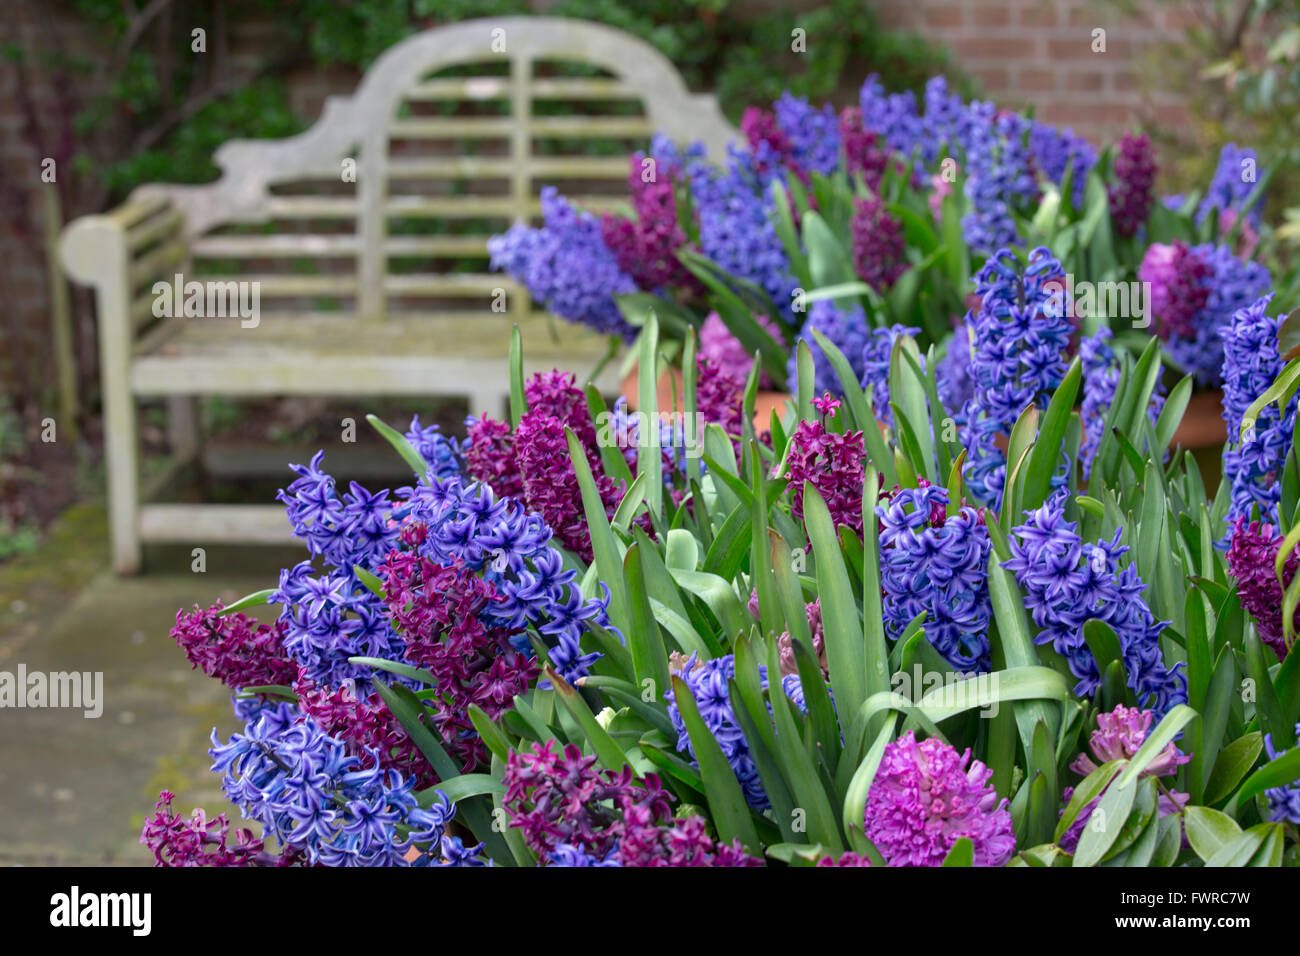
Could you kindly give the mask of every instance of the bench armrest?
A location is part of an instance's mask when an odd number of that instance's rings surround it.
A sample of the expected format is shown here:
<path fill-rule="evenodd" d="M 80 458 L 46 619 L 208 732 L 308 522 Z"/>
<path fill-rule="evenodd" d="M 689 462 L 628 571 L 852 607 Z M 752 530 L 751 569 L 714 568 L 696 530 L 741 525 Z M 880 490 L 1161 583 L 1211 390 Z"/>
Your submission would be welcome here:
<path fill-rule="evenodd" d="M 66 225 L 59 246 L 60 258 L 70 279 L 94 288 L 101 341 L 108 337 L 129 345 L 146 327 L 154 323 L 152 282 L 182 270 L 190 255 L 184 233 L 184 216 L 164 197 L 134 198 L 105 213 L 81 217 Z"/>

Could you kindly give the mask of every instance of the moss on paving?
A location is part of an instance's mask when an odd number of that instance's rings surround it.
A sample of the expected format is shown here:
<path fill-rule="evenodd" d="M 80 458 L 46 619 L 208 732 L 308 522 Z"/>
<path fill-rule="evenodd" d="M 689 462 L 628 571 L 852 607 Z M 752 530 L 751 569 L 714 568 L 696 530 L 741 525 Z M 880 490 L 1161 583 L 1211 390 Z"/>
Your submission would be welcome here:
<path fill-rule="evenodd" d="M 176 792 L 175 807 L 187 815 L 196 805 L 239 821 L 239 813 L 225 802 L 217 777 L 209 772 L 208 737 L 214 726 L 222 737 L 237 729 L 226 688 L 193 669 L 167 634 L 178 608 L 232 600 L 275 583 L 279 566 L 302 559 L 303 552 L 261 548 L 208 547 L 205 573 L 193 573 L 189 547 L 147 549 L 144 576 L 118 579 L 109 570 L 104 507 L 80 503 L 59 516 L 38 549 L 0 566 L 0 670 L 14 671 L 21 662 L 31 671 L 102 671 L 103 715 L 95 720 L 73 710 L 0 709 L 0 864 L 146 865 L 151 857 L 138 843 L 140 828 L 161 788 Z M 269 620 L 277 609 L 261 608 L 257 616 Z"/>

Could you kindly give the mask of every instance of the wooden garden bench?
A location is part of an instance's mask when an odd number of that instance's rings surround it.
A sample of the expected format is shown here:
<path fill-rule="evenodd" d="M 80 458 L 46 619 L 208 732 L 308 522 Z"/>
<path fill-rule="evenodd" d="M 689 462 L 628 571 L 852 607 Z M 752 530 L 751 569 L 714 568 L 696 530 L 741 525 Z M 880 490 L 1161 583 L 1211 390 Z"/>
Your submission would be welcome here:
<path fill-rule="evenodd" d="M 120 574 L 139 570 L 141 542 L 284 542 L 292 539 L 279 506 L 142 503 L 139 484 L 136 400 L 166 396 L 173 447 L 184 457 L 198 453 L 197 396 L 412 395 L 468 397 L 472 412 L 501 414 L 508 389 L 506 369 L 511 324 L 519 323 L 525 344 L 526 373 L 559 365 L 585 374 L 607 350 L 602 337 L 537 312 L 522 289 L 487 266 L 486 240 L 518 219 L 537 219 L 541 186 L 554 183 L 586 209 L 619 207 L 629 169 L 627 155 L 659 130 L 678 140 L 700 139 L 716 159 L 734 135 L 711 96 L 690 94 L 672 65 L 645 42 L 601 25 L 566 19 L 521 17 L 467 21 L 415 35 L 379 57 L 352 96 L 329 98 L 316 125 L 285 141 L 230 141 L 214 154 L 223 175 L 210 185 L 142 185 L 119 208 L 69 223 L 61 241 L 61 258 L 71 278 L 94 288 L 97 305 L 113 564 Z M 203 305 L 221 312 L 221 293 L 258 290 L 259 318 L 184 317 L 178 302 L 169 314 L 153 288 L 176 277 L 206 284 Z M 600 387 L 616 391 L 611 365 Z"/>

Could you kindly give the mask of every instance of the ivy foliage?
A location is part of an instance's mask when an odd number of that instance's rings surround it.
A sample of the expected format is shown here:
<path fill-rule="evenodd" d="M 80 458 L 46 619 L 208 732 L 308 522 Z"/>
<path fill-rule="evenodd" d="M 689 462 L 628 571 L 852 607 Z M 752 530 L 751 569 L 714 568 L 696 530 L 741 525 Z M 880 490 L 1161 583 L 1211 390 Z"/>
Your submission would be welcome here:
<path fill-rule="evenodd" d="M 419 31 L 470 18 L 534 14 L 533 6 L 523 0 L 330 0 L 174 0 L 167 20 L 154 15 L 146 30 L 132 29 L 147 0 L 71 0 L 70 7 L 90 24 L 115 65 L 110 80 L 81 104 L 72 126 L 89 144 L 107 124 L 127 125 L 131 147 L 113 155 L 88 148 L 78 156 L 79 172 L 99 177 L 110 195 L 120 198 L 138 184 L 151 181 L 207 182 L 219 173 L 210 160 L 214 149 L 231 138 L 280 138 L 303 130 L 313 118 L 294 115 L 288 94 L 289 72 L 304 68 L 366 68 L 388 48 Z M 735 122 L 748 105 L 769 103 L 785 89 L 817 101 L 853 102 L 865 74 L 876 70 L 890 89 L 920 89 L 931 74 L 945 72 L 959 89 L 969 94 L 970 85 L 958 76 L 946 53 L 916 35 L 881 30 L 873 14 L 856 0 L 836 0 L 802 9 L 753 10 L 739 0 L 562 0 L 548 5 L 545 14 L 600 22 L 642 38 L 673 62 L 693 90 L 714 89 L 726 114 Z M 215 76 L 213 43 L 247 20 L 263 21 L 272 32 L 273 57 L 247 83 L 231 86 L 231 75 Z M 93 76 L 99 63 L 70 60 L 57 65 L 63 73 Z M 195 28 L 206 30 L 207 57 L 190 55 L 189 38 Z M 155 35 L 171 30 L 163 41 Z"/>

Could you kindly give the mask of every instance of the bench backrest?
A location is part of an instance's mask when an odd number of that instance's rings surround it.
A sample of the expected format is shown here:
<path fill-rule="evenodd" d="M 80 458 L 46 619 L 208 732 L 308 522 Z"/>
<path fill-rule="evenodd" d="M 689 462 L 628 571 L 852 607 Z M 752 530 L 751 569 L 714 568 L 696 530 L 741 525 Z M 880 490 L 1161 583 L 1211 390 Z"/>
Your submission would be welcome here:
<path fill-rule="evenodd" d="M 586 209 L 614 208 L 626 197 L 627 155 L 659 130 L 680 141 L 701 140 L 715 159 L 735 135 L 711 96 L 690 94 L 670 62 L 641 40 L 602 25 L 568 19 L 519 17 L 467 21 L 421 33 L 393 47 L 374 63 L 353 95 L 327 99 L 320 121 L 299 136 L 277 141 L 231 141 L 215 153 L 221 179 L 204 186 L 151 185 L 138 188 L 125 208 L 130 298 L 137 328 L 146 322 L 149 285 L 187 267 L 186 279 L 259 282 L 263 317 L 354 314 L 364 318 L 501 312 L 503 298 L 512 319 L 530 311 L 526 295 L 503 275 L 488 272 L 486 240 L 515 221 L 536 219 L 540 188 L 552 183 Z M 74 276 L 87 270 L 69 262 Z"/>

